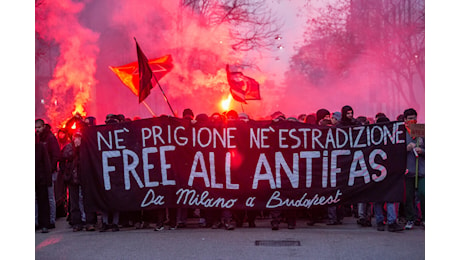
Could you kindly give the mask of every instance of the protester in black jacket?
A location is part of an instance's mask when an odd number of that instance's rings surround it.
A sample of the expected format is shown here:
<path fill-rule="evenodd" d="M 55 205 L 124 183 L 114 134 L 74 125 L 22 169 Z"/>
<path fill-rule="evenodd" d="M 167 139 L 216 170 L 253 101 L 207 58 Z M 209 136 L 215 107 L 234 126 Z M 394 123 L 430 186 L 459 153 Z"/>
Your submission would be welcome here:
<path fill-rule="evenodd" d="M 354 117 L 354 112 L 351 106 L 347 105 L 346 105 L 342 107 L 341 114 L 341 119 L 337 126 L 339 127 L 348 126 L 357 126 L 361 125 Z"/>
<path fill-rule="evenodd" d="M 50 224 L 49 228 L 55 228 L 56 212 L 56 202 L 54 189 L 55 183 L 57 179 L 57 164 L 60 157 L 60 150 L 59 145 L 57 139 L 50 129 L 49 125 L 45 123 L 43 119 L 35 119 L 35 125 L 36 133 L 39 133 L 40 142 L 45 145 L 48 153 L 51 164 L 52 178 L 52 182 L 50 187 L 48 187 L 48 194 L 50 213 Z"/>
<path fill-rule="evenodd" d="M 40 135 L 36 134 L 35 149 L 35 191 L 38 209 L 38 226 L 41 230 L 42 233 L 49 233 L 47 228 L 50 224 L 50 213 L 48 197 L 48 187 L 50 187 L 52 182 L 51 175 L 51 166 L 47 150 L 44 144 L 39 142 L 39 136 Z"/>
<path fill-rule="evenodd" d="M 82 214 L 84 210 L 80 208 L 80 195 L 81 191 L 80 178 L 80 161 L 79 150 L 81 142 L 81 132 L 75 132 L 72 137 L 72 142 L 66 145 L 63 149 L 62 155 L 63 157 L 63 162 L 64 182 L 68 185 L 70 205 L 70 212 L 71 222 L 74 232 L 83 230 Z"/>
<path fill-rule="evenodd" d="M 346 105 L 342 107 L 341 112 L 341 119 L 339 123 L 338 122 L 337 127 L 358 126 L 362 125 L 362 123 L 355 118 L 354 117 L 354 112 L 352 107 L 348 105 Z M 345 212 L 350 212 L 352 211 L 349 205 L 344 205 L 343 204 L 344 208 L 340 210 L 340 214 L 345 214 Z M 358 209 L 358 205 L 354 203 L 353 208 L 353 211 L 357 212 L 354 209 Z M 369 224 L 366 220 L 366 222 L 363 222 L 364 226 L 369 226 Z M 359 209 L 358 211 L 358 216 L 359 214 Z M 356 217 L 356 212 L 355 215 Z"/>
<path fill-rule="evenodd" d="M 52 172 L 56 172 L 58 159 L 59 161 L 60 151 L 59 144 L 55 135 L 51 132 L 49 128 L 47 128 L 43 120 L 41 119 L 36 119 L 35 122 L 35 127 L 36 131 L 39 135 L 40 142 L 44 144 L 46 147 L 48 152 L 51 165 L 51 168 Z"/>

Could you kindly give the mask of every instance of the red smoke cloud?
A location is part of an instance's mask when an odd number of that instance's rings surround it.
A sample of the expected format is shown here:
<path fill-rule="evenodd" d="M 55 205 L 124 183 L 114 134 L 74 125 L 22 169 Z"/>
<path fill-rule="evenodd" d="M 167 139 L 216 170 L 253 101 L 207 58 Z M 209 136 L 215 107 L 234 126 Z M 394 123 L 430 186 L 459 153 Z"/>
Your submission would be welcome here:
<path fill-rule="evenodd" d="M 77 3 L 67 0 L 49 0 L 44 2 L 41 7 L 36 9 L 37 13 L 36 28 L 41 37 L 48 41 L 55 41 L 59 46 L 59 55 L 52 79 L 48 84 L 50 91 L 49 101 L 46 105 L 47 115 L 53 126 L 60 125 L 75 112 L 86 115 L 86 106 L 90 99 L 91 88 L 98 83 L 94 76 L 96 69 L 96 61 L 99 48 L 97 44 L 99 33 L 93 31 L 81 25 L 78 18 L 79 14 L 84 7 L 84 3 Z"/>

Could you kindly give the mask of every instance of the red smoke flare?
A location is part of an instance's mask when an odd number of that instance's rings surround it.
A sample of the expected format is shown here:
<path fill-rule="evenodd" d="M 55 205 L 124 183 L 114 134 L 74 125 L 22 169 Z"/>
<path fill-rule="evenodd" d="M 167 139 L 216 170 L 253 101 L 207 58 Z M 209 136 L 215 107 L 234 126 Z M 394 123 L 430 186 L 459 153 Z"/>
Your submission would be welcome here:
<path fill-rule="evenodd" d="M 46 40 L 56 42 L 59 46 L 59 55 L 52 79 L 48 84 L 50 95 L 46 98 L 51 101 L 46 103 L 47 115 L 52 126 L 63 125 L 75 112 L 85 117 L 86 113 L 85 107 L 89 100 L 92 88 L 97 82 L 94 76 L 96 69 L 96 60 L 99 49 L 97 45 L 99 34 L 81 25 L 79 19 L 79 15 L 85 5 L 84 3 L 76 3 L 69 0 L 47 0 L 42 3 L 42 6 L 36 8 L 36 30 L 40 36 Z"/>

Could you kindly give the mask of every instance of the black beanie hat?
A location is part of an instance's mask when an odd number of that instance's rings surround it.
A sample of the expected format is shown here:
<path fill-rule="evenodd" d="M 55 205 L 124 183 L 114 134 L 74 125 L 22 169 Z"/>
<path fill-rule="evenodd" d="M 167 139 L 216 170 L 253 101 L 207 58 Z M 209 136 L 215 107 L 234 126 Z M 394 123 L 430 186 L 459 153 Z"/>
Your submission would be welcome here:
<path fill-rule="evenodd" d="M 326 109 L 322 108 L 324 109 L 319 109 L 316 113 L 316 123 L 317 125 L 319 121 L 323 119 L 326 115 L 330 115 L 330 112 Z"/>

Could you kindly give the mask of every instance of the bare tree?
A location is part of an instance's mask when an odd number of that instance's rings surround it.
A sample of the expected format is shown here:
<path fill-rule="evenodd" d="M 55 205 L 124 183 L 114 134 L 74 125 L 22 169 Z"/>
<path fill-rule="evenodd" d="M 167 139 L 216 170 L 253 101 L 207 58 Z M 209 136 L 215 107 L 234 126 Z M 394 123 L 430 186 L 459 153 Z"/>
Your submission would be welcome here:
<path fill-rule="evenodd" d="M 330 80 L 339 77 L 344 77 L 348 75 L 349 64 L 358 58 L 368 61 L 369 66 L 363 68 L 363 74 L 378 75 L 382 82 L 375 83 L 383 87 L 396 89 L 395 95 L 402 98 L 406 104 L 418 104 L 415 92 L 421 87 L 424 91 L 425 79 L 425 58 L 424 53 L 425 49 L 424 0 L 383 0 L 379 1 L 357 0 L 338 0 L 318 10 L 319 16 L 308 21 L 305 34 L 307 39 L 304 46 L 300 48 L 298 54 L 291 59 L 291 68 L 302 68 L 306 78 L 317 85 L 326 79 Z"/>
<path fill-rule="evenodd" d="M 354 32 L 356 41 L 361 43 L 369 50 L 367 54 L 379 62 L 382 66 L 383 78 L 387 79 L 387 84 L 396 88 L 398 92 L 407 103 L 417 104 L 416 98 L 414 93 L 416 86 L 421 86 L 424 90 L 425 82 L 425 69 L 424 71 L 425 58 L 424 54 L 425 50 L 424 0 L 388 0 L 384 1 L 351 1 L 351 6 L 354 11 L 351 15 L 348 22 L 349 26 L 349 30 Z"/>
<path fill-rule="evenodd" d="M 291 58 L 290 65 L 292 69 L 299 70 L 306 80 L 319 87 L 347 74 L 348 66 L 359 53 L 360 49 L 359 44 L 354 41 L 353 33 L 347 30 L 347 22 L 350 12 L 349 0 L 337 0 L 335 4 L 319 10 L 319 15 L 308 20 L 304 35 L 305 39 L 305 45 L 299 48 L 298 53 Z M 307 8 L 311 8 L 309 4 Z"/>
<path fill-rule="evenodd" d="M 271 12 L 263 0 L 182 0 L 182 6 L 190 8 L 196 13 L 202 16 L 204 22 L 211 27 L 226 23 L 231 25 L 232 48 L 237 51 L 245 51 L 256 50 L 259 48 L 266 48 L 274 46 L 275 42 L 275 37 L 279 34 L 280 24 L 278 20 Z"/>
<path fill-rule="evenodd" d="M 44 40 L 40 37 L 40 35 L 36 30 L 35 32 L 35 62 L 37 65 L 37 62 L 45 56 L 46 52 L 45 48 L 43 47 L 45 43 L 44 44 Z M 44 2 L 44 0 L 35 0 L 35 9 L 42 8 L 42 6 Z M 44 19 L 38 15 L 37 16 L 37 11 L 35 19 Z"/>

